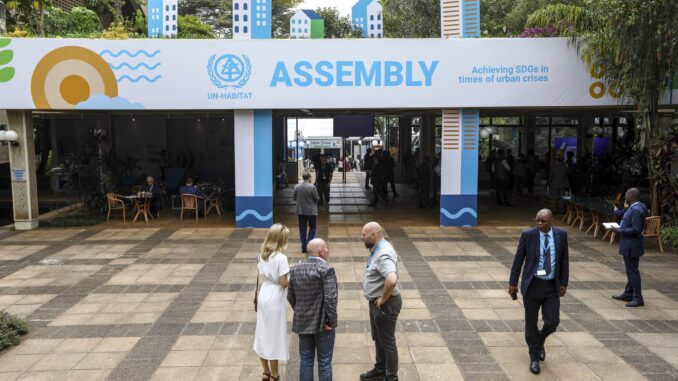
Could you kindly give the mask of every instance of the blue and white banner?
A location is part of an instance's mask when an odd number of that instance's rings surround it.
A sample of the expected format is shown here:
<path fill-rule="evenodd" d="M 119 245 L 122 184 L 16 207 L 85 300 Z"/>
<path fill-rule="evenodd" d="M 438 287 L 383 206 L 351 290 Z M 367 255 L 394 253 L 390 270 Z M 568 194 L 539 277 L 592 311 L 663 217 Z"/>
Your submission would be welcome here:
<path fill-rule="evenodd" d="M 450 108 L 607 106 L 620 104 L 618 88 L 607 88 L 598 77 L 598 70 L 589 70 L 565 38 L 499 39 L 392 39 L 266 40 L 173 40 L 34 39 L 0 39 L 0 51 L 10 51 L 11 60 L 0 67 L 0 109 L 169 110 L 363 108 Z"/>

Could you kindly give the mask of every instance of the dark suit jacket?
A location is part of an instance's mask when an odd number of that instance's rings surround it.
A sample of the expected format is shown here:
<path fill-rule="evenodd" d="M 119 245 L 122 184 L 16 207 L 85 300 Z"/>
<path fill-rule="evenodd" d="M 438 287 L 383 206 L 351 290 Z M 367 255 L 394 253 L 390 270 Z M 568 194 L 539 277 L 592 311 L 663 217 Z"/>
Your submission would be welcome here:
<path fill-rule="evenodd" d="M 337 305 L 338 301 L 337 280 L 334 268 L 325 263 L 320 259 L 311 256 L 307 260 L 292 267 L 290 271 L 290 278 L 288 286 L 287 298 L 294 311 L 293 318 L 292 331 L 298 334 L 314 334 L 322 331 L 325 324 L 333 327 L 337 327 Z"/>
<path fill-rule="evenodd" d="M 179 192 L 179 193 L 183 195 L 184 194 L 196 195 L 196 196 L 205 198 L 206 197 L 204 193 L 198 188 L 194 186 L 185 185 L 180 187 Z"/>
<path fill-rule="evenodd" d="M 144 184 L 142 188 L 143 193 L 144 192 L 149 192 L 153 194 L 153 197 L 160 197 L 161 193 L 161 190 L 159 185 L 158 184 L 154 184 L 150 187 L 149 184 Z"/>
<path fill-rule="evenodd" d="M 619 250 L 619 254 L 623 256 L 638 257 L 644 255 L 644 239 L 642 234 L 644 227 L 646 217 L 648 212 L 646 207 L 641 201 L 624 210 L 617 210 L 617 215 L 622 217 L 620 227 L 617 231 L 620 235 Z"/>
<path fill-rule="evenodd" d="M 536 274 L 539 261 L 541 246 L 539 230 L 536 228 L 532 228 L 523 232 L 520 239 L 511 270 L 509 284 L 517 287 L 520 273 L 522 268 L 521 294 L 525 295 L 531 282 Z M 567 287 L 569 278 L 569 262 L 567 232 L 558 228 L 552 227 L 556 252 L 555 275 L 556 290 L 561 286 Z"/>

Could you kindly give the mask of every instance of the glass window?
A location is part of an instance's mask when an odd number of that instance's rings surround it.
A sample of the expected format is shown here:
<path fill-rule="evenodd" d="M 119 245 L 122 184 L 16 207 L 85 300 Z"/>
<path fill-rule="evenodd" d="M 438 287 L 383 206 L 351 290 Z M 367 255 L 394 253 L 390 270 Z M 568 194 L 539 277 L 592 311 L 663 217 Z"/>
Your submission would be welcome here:
<path fill-rule="evenodd" d="M 381 20 L 382 17 L 381 14 L 378 14 L 377 16 L 377 20 Z"/>
<path fill-rule="evenodd" d="M 173 4 L 172 6 L 172 10 L 176 10 L 176 4 Z"/>
<path fill-rule="evenodd" d="M 166 11 L 169 11 L 169 5 L 166 5 L 165 9 L 166 7 Z"/>
<path fill-rule="evenodd" d="M 381 24 L 378 24 L 377 27 L 378 30 L 381 30 Z"/>
<path fill-rule="evenodd" d="M 295 24 L 296 22 L 295 18 L 294 20 L 293 18 L 291 21 L 292 24 Z"/>
<path fill-rule="evenodd" d="M 374 15 L 370 15 L 370 21 L 374 21 Z"/>
<path fill-rule="evenodd" d="M 244 15 L 243 17 L 243 21 L 246 22 L 248 21 L 248 15 Z"/>
<path fill-rule="evenodd" d="M 169 25 L 166 25 L 166 31 L 169 31 Z"/>
<path fill-rule="evenodd" d="M 239 3 L 235 2 L 237 3 L 234 3 L 234 8 L 235 10 L 239 10 Z"/>
<path fill-rule="evenodd" d="M 245 26 L 243 28 L 243 33 L 248 33 L 248 28 L 249 27 Z"/>
<path fill-rule="evenodd" d="M 297 32 L 296 31 L 294 27 L 291 29 L 292 34 L 293 33 Z"/>
<path fill-rule="evenodd" d="M 248 5 L 249 4 L 245 3 L 243 5 L 243 10 L 248 10 Z"/>
<path fill-rule="evenodd" d="M 370 27 L 371 30 L 374 30 L 374 24 L 371 24 Z"/>
<path fill-rule="evenodd" d="M 371 36 L 369 37 L 374 38 L 374 34 L 373 33 L 369 35 Z"/>
<path fill-rule="evenodd" d="M 234 17 L 234 21 L 238 22 L 239 20 L 239 16 L 237 13 Z"/>
<path fill-rule="evenodd" d="M 169 21 L 169 15 L 166 15 L 165 21 Z"/>
<path fill-rule="evenodd" d="M 382 37 L 380 32 L 379 34 L 378 32 L 377 38 L 381 38 Z"/>
<path fill-rule="evenodd" d="M 175 13 L 172 17 L 172 20 L 175 21 L 176 21 L 176 15 Z"/>
<path fill-rule="evenodd" d="M 239 27 L 237 26 L 236 25 L 234 29 L 235 33 L 239 33 Z"/>
<path fill-rule="evenodd" d="M 308 24 L 308 19 L 304 20 L 304 23 L 307 24 Z"/>
<path fill-rule="evenodd" d="M 175 31 L 176 31 L 177 27 L 175 23 L 172 27 L 172 30 Z"/>
<path fill-rule="evenodd" d="M 304 33 L 308 33 L 308 29 L 306 27 L 304 30 Z"/>

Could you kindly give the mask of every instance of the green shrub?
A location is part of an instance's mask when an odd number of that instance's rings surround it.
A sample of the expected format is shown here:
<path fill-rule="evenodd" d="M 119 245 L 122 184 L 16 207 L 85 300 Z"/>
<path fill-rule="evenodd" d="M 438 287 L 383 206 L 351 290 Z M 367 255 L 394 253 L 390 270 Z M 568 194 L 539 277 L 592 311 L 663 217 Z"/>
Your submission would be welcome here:
<path fill-rule="evenodd" d="M 0 312 L 0 349 L 17 345 L 20 343 L 20 336 L 28 333 L 29 329 L 28 324 L 17 316 L 1 311 Z"/>
<path fill-rule="evenodd" d="M 72 26 L 68 34 L 90 34 L 98 32 L 102 30 L 102 25 L 96 13 L 89 9 L 82 7 L 73 7 L 70 13 L 70 19 Z"/>
<path fill-rule="evenodd" d="M 668 226 L 662 228 L 661 233 L 661 237 L 664 245 L 669 247 L 676 248 L 678 247 L 678 226 Z"/>
<path fill-rule="evenodd" d="M 102 223 L 105 219 L 103 216 L 89 211 L 87 209 L 81 208 L 71 213 L 56 217 L 48 221 L 42 222 L 41 225 L 48 227 L 56 227 L 63 228 L 70 227 L 93 226 Z"/>

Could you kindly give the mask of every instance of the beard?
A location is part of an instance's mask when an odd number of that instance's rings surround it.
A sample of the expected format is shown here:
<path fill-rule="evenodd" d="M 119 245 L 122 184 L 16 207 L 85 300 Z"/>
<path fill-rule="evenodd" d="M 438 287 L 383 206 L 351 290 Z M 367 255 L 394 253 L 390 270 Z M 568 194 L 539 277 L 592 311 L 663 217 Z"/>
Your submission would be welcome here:
<path fill-rule="evenodd" d="M 374 244 L 369 242 L 364 242 L 364 246 L 369 250 L 371 250 L 374 246 Z"/>

